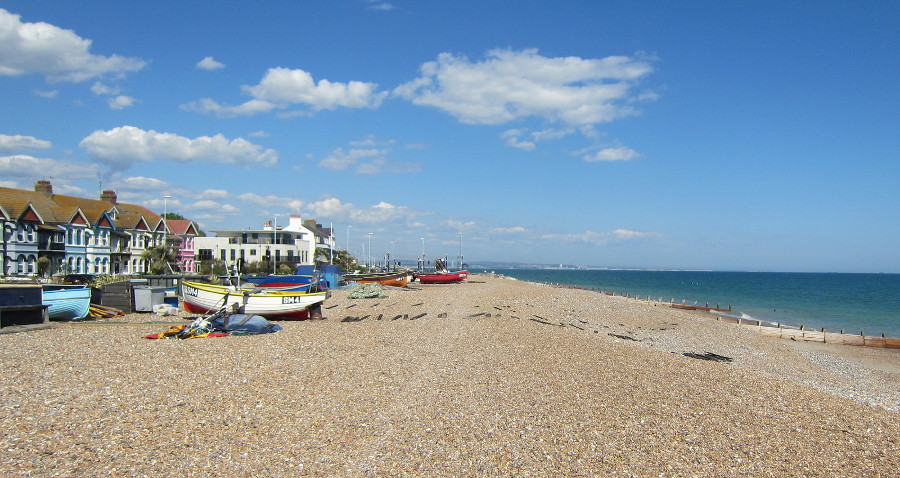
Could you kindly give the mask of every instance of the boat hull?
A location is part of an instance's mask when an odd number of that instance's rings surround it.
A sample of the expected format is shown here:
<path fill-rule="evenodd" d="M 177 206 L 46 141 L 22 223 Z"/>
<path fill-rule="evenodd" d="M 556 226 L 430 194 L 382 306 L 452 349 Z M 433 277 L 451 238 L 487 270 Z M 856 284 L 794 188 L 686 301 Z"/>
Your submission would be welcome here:
<path fill-rule="evenodd" d="M 42 300 L 43 304 L 48 306 L 48 317 L 52 320 L 77 320 L 87 317 L 90 311 L 91 288 L 65 288 L 67 289 L 49 290 L 42 291 Z"/>
<path fill-rule="evenodd" d="M 464 270 L 462 271 L 457 271 L 444 273 L 426 274 L 418 274 L 416 277 L 420 283 L 443 284 L 444 283 L 456 283 L 465 281 L 467 278 L 468 272 Z"/>
<path fill-rule="evenodd" d="M 241 276 L 242 282 L 252 284 L 256 287 L 265 288 L 270 288 L 284 290 L 289 290 L 299 292 L 308 292 L 313 281 L 313 276 L 307 275 L 273 275 L 269 276 Z"/>
<path fill-rule="evenodd" d="M 364 284 L 367 283 L 377 283 L 381 285 L 400 287 L 404 287 L 408 284 L 410 276 L 409 273 L 404 271 L 405 272 L 381 274 L 344 275 L 345 280 L 351 281 Z"/>
<path fill-rule="evenodd" d="M 184 281 L 181 287 L 181 294 L 182 306 L 186 311 L 194 313 L 211 313 L 216 312 L 223 308 L 236 309 L 242 313 L 250 315 L 259 315 L 269 319 L 305 319 L 309 317 L 310 309 L 319 306 L 328 296 L 328 292 L 309 293 L 292 291 L 238 290 L 228 287 Z"/>

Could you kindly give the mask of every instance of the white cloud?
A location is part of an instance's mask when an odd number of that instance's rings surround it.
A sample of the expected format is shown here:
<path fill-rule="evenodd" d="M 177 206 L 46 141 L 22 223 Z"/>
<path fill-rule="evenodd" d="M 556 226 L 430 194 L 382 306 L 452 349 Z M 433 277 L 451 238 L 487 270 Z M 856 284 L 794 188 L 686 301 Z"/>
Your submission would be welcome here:
<path fill-rule="evenodd" d="M 506 140 L 506 145 L 525 150 L 534 150 L 537 143 L 550 140 L 559 139 L 569 135 L 575 132 L 576 128 L 567 128 L 565 129 L 547 129 L 539 131 L 529 131 L 526 129 L 512 129 L 501 133 L 500 137 Z"/>
<path fill-rule="evenodd" d="M 615 242 L 620 242 L 655 237 L 659 236 L 659 233 L 651 232 L 642 232 L 623 229 L 617 229 L 610 232 L 602 232 L 588 231 L 578 234 L 546 234 L 541 236 L 542 239 L 558 241 L 565 243 L 575 243 L 580 242 L 598 245 L 606 245 Z"/>
<path fill-rule="evenodd" d="M 305 205 L 305 202 L 297 199 L 286 197 L 281 197 L 273 195 L 260 195 L 253 193 L 245 193 L 237 196 L 239 200 L 257 209 L 263 209 L 267 208 L 276 209 L 279 211 L 300 212 L 301 208 Z M 272 212 L 263 210 L 257 212 L 265 214 L 273 214 Z"/>
<path fill-rule="evenodd" d="M 38 158 L 27 155 L 13 155 L 4 157 L 0 156 L 0 175 L 7 177 L 36 178 L 48 178 L 55 177 L 67 179 L 90 178 L 97 178 L 98 170 L 95 165 L 89 165 L 70 161 L 45 158 Z"/>
<path fill-rule="evenodd" d="M 313 216 L 328 217 L 343 218 L 350 217 L 354 208 L 352 204 L 344 204 L 337 198 L 329 198 L 307 204 L 306 209 L 311 212 Z"/>
<path fill-rule="evenodd" d="M 319 167 L 336 171 L 346 170 L 352 167 L 356 174 L 364 174 L 368 175 L 384 173 L 392 173 L 396 174 L 420 172 L 422 168 L 419 162 L 392 162 L 387 158 L 393 151 L 389 148 L 380 149 L 373 146 L 393 145 L 395 140 L 381 141 L 370 135 L 362 140 L 351 141 L 350 145 L 359 147 L 350 148 L 346 153 L 343 148 L 336 148 L 318 163 Z"/>
<path fill-rule="evenodd" d="M 525 150 L 534 150 L 536 147 L 535 142 L 523 140 L 519 137 L 523 136 L 523 131 L 518 129 L 512 129 L 504 132 L 499 136 L 506 140 L 506 144 L 509 146 Z"/>
<path fill-rule="evenodd" d="M 0 7 L 0 75 L 15 76 L 30 74 L 43 74 L 50 81 L 61 81 L 78 82 L 107 75 L 114 75 L 141 70 L 146 64 L 143 60 L 113 55 L 108 57 L 90 54 L 91 40 L 81 38 L 72 31 L 42 22 L 33 23 L 21 22 L 21 17 Z"/>
<path fill-rule="evenodd" d="M 235 215 L 240 213 L 240 209 L 230 204 L 224 204 L 210 200 L 203 200 L 190 204 L 185 204 L 184 206 L 186 210 L 193 211 L 213 211 L 217 214 L 222 215 Z M 202 215 L 198 217 L 211 218 L 215 218 L 215 215 Z"/>
<path fill-rule="evenodd" d="M 626 147 L 612 147 L 602 149 L 594 154 L 586 155 L 582 158 L 587 162 L 610 161 L 624 161 L 633 159 L 641 156 L 635 151 Z"/>
<path fill-rule="evenodd" d="M 223 190 L 207 189 L 200 193 L 200 196 L 212 199 L 223 199 L 229 197 L 230 195 L 228 191 Z"/>
<path fill-rule="evenodd" d="M 618 229 L 613 231 L 612 232 L 613 236 L 621 240 L 626 240 L 635 239 L 654 236 L 658 234 L 654 233 L 650 233 L 644 232 L 634 231 L 623 229 Z"/>
<path fill-rule="evenodd" d="M 120 184 L 122 188 L 134 191 L 161 191 L 168 187 L 167 183 L 158 179 L 139 176 L 137 177 L 130 177 L 120 180 Z"/>
<path fill-rule="evenodd" d="M 397 206 L 383 201 L 370 207 L 358 208 L 350 203 L 343 203 L 339 198 L 329 198 L 306 204 L 304 208 L 311 217 L 322 217 L 362 224 L 377 224 L 409 221 L 423 214 L 402 206 Z"/>
<path fill-rule="evenodd" d="M 351 108 L 378 107 L 388 93 L 384 92 L 376 92 L 377 84 L 357 81 L 352 81 L 348 83 L 334 82 L 324 79 L 315 82 L 310 73 L 300 69 L 278 68 L 269 69 L 257 86 L 243 86 L 244 90 L 256 99 L 281 104 L 302 104 L 309 105 L 314 112 L 326 109 L 334 109 L 340 106 Z"/>
<path fill-rule="evenodd" d="M 389 11 L 393 10 L 395 7 L 393 4 L 385 2 L 373 1 L 369 1 L 370 5 L 368 8 L 372 10 Z"/>
<path fill-rule="evenodd" d="M 223 68 L 226 66 L 222 63 L 217 61 L 211 56 L 207 56 L 197 63 L 196 66 L 198 69 L 209 70 L 214 70 Z"/>
<path fill-rule="evenodd" d="M 212 136 L 203 136 L 192 139 L 169 133 L 161 133 L 151 130 L 147 131 L 131 126 L 123 126 L 106 131 L 98 130 L 82 140 L 79 144 L 92 158 L 115 169 L 125 169 L 135 162 L 147 162 L 158 160 L 182 162 L 206 161 L 251 166 L 271 166 L 277 163 L 278 155 L 275 150 L 267 149 L 241 138 L 230 140 L 219 134 Z"/>
<path fill-rule="evenodd" d="M 57 97 L 59 93 L 59 90 L 52 90 L 48 91 L 35 89 L 31 91 L 34 95 L 45 98 L 52 99 Z"/>
<path fill-rule="evenodd" d="M 524 227 L 518 226 L 514 227 L 504 227 L 494 228 L 490 231 L 497 234 L 520 234 L 528 231 Z"/>
<path fill-rule="evenodd" d="M 209 98 L 204 98 L 199 100 L 180 105 L 180 108 L 187 111 L 191 111 L 223 117 L 249 116 L 257 114 L 269 112 L 278 107 L 277 105 L 266 101 L 256 100 L 251 100 L 237 106 L 225 105 L 219 103 Z"/>
<path fill-rule="evenodd" d="M 0 152 L 7 153 L 15 152 L 25 150 L 44 149 L 48 149 L 52 147 L 51 141 L 41 140 L 31 136 L 15 135 L 10 135 L 0 134 Z"/>
<path fill-rule="evenodd" d="M 120 88 L 116 86 L 109 86 L 102 83 L 98 81 L 91 87 L 91 91 L 95 94 L 100 95 L 116 95 L 120 93 Z"/>
<path fill-rule="evenodd" d="M 337 171 L 344 170 L 356 164 L 362 159 L 377 159 L 386 154 L 387 150 L 371 149 L 364 149 L 354 148 L 346 152 L 341 148 L 336 148 L 327 156 L 318 162 L 320 167 Z"/>
<path fill-rule="evenodd" d="M 310 73 L 300 69 L 291 69 L 278 67 L 267 70 L 260 83 L 254 86 L 242 85 L 242 90 L 253 98 L 245 103 L 235 106 L 220 103 L 210 98 L 205 98 L 181 105 L 181 109 L 224 117 L 245 116 L 269 112 L 276 109 L 286 109 L 296 105 L 306 105 L 308 110 L 280 112 L 277 117 L 284 118 L 309 115 L 322 110 L 332 110 L 339 107 L 354 108 L 377 108 L 388 94 L 387 92 L 377 92 L 377 84 L 358 81 L 343 82 L 332 82 L 326 79 L 315 81 Z"/>
<path fill-rule="evenodd" d="M 135 99 L 131 97 L 123 95 L 120 95 L 113 98 L 109 98 L 107 101 L 110 109 L 117 110 L 121 110 L 127 107 L 133 106 Z"/>
<path fill-rule="evenodd" d="M 395 89 L 393 94 L 411 100 L 414 104 L 438 108 L 452 115 L 463 123 L 478 124 L 500 124 L 531 116 L 573 125 L 583 125 L 608 122 L 620 117 L 636 114 L 637 110 L 627 105 L 632 87 L 653 70 L 649 62 L 623 56 L 613 56 L 600 59 L 584 59 L 576 57 L 547 58 L 540 55 L 533 49 L 518 51 L 496 49 L 489 51 L 485 60 L 477 63 L 446 53 L 440 54 L 437 60 L 423 64 L 420 69 L 422 76 Z"/>
<path fill-rule="evenodd" d="M 269 133 L 263 130 L 259 130 L 249 133 L 248 135 L 252 137 L 257 137 L 261 138 L 268 137 L 271 135 Z"/>

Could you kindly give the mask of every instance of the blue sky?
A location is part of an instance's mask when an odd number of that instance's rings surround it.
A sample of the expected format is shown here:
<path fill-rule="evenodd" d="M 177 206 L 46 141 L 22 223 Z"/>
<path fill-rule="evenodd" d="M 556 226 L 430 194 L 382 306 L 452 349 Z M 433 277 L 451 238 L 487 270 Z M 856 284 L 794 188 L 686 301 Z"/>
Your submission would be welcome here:
<path fill-rule="evenodd" d="M 457 256 L 460 242 L 467 261 L 511 261 L 621 267 L 788 271 L 900 272 L 900 60 L 900 2 L 685 2 L 391 1 L 348 0 L 328 2 L 138 2 L 0 1 L 0 186 L 30 189 L 38 179 L 51 179 L 56 193 L 98 198 L 100 189 L 116 189 L 121 200 L 179 213 L 198 222 L 203 230 L 259 228 L 265 220 L 297 214 L 335 227 L 338 245 L 360 256 L 369 243 L 376 257 L 391 249 L 400 259 L 421 255 L 423 237 L 427 256 Z"/>

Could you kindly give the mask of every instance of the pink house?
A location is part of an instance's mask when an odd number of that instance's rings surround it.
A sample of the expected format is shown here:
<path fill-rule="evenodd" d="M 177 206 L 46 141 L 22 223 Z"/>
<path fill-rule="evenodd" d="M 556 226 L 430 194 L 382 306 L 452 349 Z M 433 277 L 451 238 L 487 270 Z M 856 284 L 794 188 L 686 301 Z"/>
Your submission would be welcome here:
<path fill-rule="evenodd" d="M 182 220 L 170 219 L 165 221 L 168 229 L 167 238 L 167 242 L 173 245 L 177 251 L 177 262 L 178 272 L 189 273 L 193 273 L 197 271 L 196 258 L 194 244 L 194 239 L 199 233 L 196 224 L 190 220 Z"/>

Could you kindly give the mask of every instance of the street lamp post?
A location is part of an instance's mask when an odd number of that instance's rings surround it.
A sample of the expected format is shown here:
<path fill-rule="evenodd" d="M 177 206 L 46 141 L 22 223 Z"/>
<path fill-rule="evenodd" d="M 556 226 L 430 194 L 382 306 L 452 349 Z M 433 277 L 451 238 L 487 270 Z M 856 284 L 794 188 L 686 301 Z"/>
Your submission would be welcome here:
<path fill-rule="evenodd" d="M 462 244 L 462 232 L 459 232 L 459 269 L 461 270 L 463 269 L 463 265 Z"/>
<path fill-rule="evenodd" d="M 164 234 L 163 245 L 165 245 L 168 231 L 167 222 L 167 200 L 172 197 L 169 195 L 164 195 L 164 212 L 163 216 L 164 230 Z"/>
<path fill-rule="evenodd" d="M 425 256 L 426 258 L 425 251 L 425 244 L 424 237 L 421 237 L 422 245 L 422 268 L 424 272 L 425 264 Z"/>
<path fill-rule="evenodd" d="M 368 261 L 367 259 L 368 265 L 368 269 L 371 270 L 372 266 L 371 240 L 373 233 L 369 232 L 371 233 L 368 233 Z"/>
<path fill-rule="evenodd" d="M 346 242 L 347 247 L 347 251 L 348 259 L 351 254 L 350 247 L 350 230 L 352 227 L 352 225 L 348 225 L 347 230 L 347 244 Z"/>
<path fill-rule="evenodd" d="M 271 256 L 273 268 L 273 276 L 277 271 L 276 250 L 277 252 L 277 215 L 275 215 L 273 225 L 273 237 L 272 256 Z"/>

